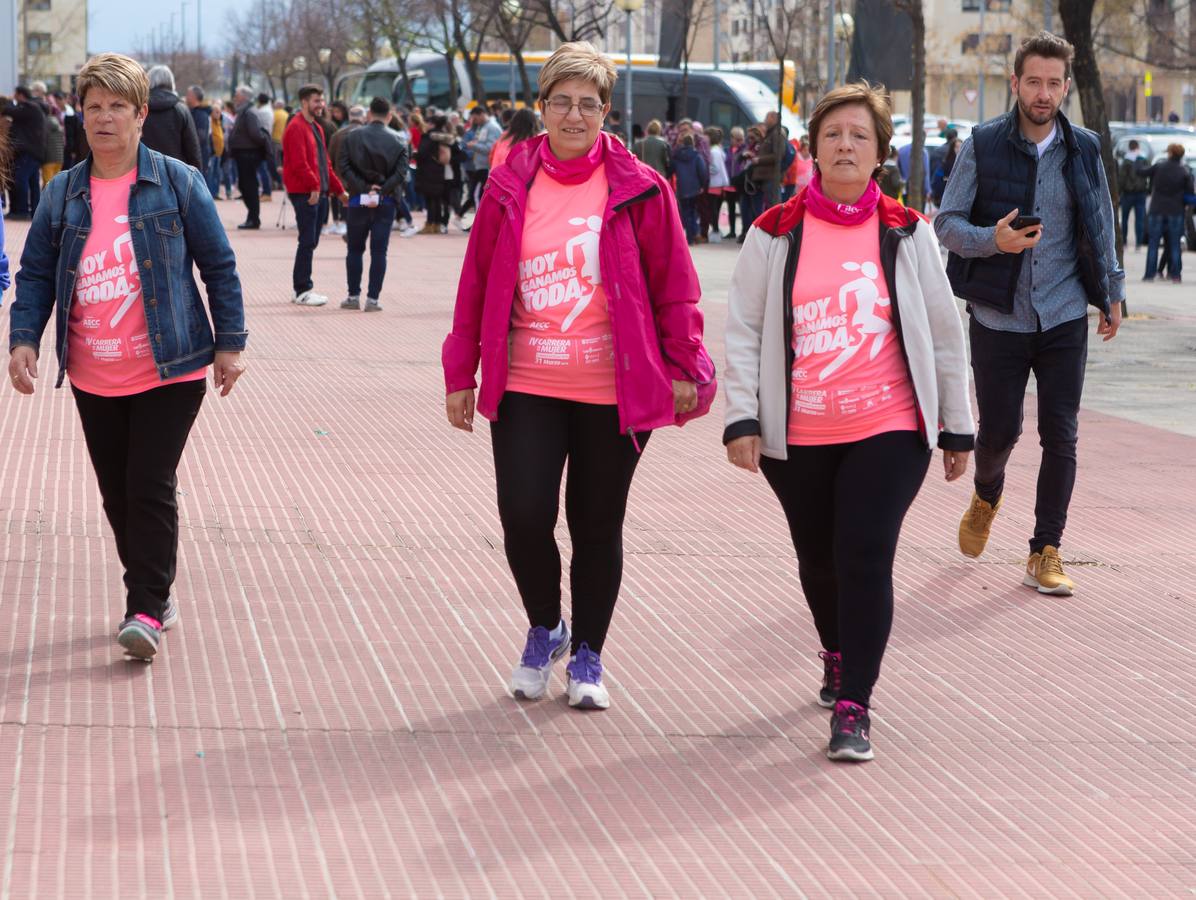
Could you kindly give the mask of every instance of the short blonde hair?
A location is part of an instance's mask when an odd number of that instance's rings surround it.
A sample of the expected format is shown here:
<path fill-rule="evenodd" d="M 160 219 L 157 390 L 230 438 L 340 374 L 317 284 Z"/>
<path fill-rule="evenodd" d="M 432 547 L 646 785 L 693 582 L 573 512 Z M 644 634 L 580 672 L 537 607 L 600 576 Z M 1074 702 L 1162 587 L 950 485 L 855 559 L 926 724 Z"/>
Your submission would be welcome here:
<path fill-rule="evenodd" d="M 594 85 L 603 104 L 609 103 L 617 77 L 617 69 L 611 60 L 600 52 L 589 41 L 577 41 L 563 44 L 553 53 L 541 70 L 539 78 L 539 96 L 542 101 L 547 100 L 553 88 L 561 82 L 572 80 L 586 81 Z"/>
<path fill-rule="evenodd" d="M 95 86 L 128 100 L 137 110 L 148 103 L 149 86 L 146 72 L 136 60 L 122 54 L 107 52 L 96 55 L 88 60 L 77 76 L 76 89 L 81 107 L 88 91 Z"/>
<path fill-rule="evenodd" d="M 821 126 L 827 115 L 835 109 L 850 105 L 860 105 L 867 109 L 873 120 L 877 140 L 878 162 L 888 158 L 893 129 L 889 96 L 883 85 L 873 85 L 863 80 L 855 83 L 844 85 L 831 91 L 820 100 L 808 122 L 811 154 L 816 159 L 818 155 L 817 143 Z"/>

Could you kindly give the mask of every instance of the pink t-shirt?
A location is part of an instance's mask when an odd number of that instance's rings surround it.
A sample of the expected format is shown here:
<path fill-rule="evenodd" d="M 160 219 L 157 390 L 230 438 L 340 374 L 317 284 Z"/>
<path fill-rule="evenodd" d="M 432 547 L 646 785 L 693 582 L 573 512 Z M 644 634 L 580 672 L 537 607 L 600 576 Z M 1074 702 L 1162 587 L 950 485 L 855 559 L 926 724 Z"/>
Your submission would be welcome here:
<path fill-rule="evenodd" d="M 128 222 L 128 194 L 137 177 L 136 169 L 117 179 L 90 178 L 92 227 L 79 260 L 68 329 L 68 371 L 73 385 L 86 392 L 104 396 L 128 396 L 170 383 L 204 379 L 205 368 L 166 381 L 160 380 L 152 354 L 141 293 L 141 284 Z"/>
<path fill-rule="evenodd" d="M 795 352 L 788 443 L 798 445 L 823 445 L 858 441 L 884 432 L 918 430 L 915 393 L 892 322 L 889 289 L 880 266 L 879 227 L 875 214 L 859 227 L 840 226 L 807 214 L 804 218 L 802 241 L 793 292 L 793 344 Z"/>
<path fill-rule="evenodd" d="M 600 232 L 608 196 L 608 185 L 604 166 L 599 166 L 589 180 L 579 185 L 562 185 L 544 171 L 538 173 L 528 194 L 519 265 L 518 297 L 513 305 L 508 390 L 587 403 L 611 405 L 616 404 L 613 339 L 599 263 Z"/>

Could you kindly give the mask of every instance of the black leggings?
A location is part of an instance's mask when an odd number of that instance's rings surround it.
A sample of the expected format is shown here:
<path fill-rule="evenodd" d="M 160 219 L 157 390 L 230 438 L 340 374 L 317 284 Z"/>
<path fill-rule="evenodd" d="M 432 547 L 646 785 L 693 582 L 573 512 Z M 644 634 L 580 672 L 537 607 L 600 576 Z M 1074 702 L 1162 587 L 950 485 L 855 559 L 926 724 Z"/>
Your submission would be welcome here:
<path fill-rule="evenodd" d="M 98 481 L 105 513 L 113 531 L 127 591 L 126 617 L 141 613 L 161 621 L 176 573 L 178 527 L 176 471 L 189 434 L 203 400 L 206 388 L 204 379 L 166 385 L 128 396 L 103 397 L 72 387 L 87 447 Z"/>
<path fill-rule="evenodd" d="M 927 473 L 930 456 L 917 432 L 901 431 L 884 433 L 854 443 L 818 446 L 789 446 L 787 461 L 761 458 L 761 469 L 784 509 L 798 559 L 800 581 L 824 650 L 843 653 L 843 675 L 840 697 L 868 707 L 891 629 L 893 613 L 892 571 L 901 524 Z"/>
<path fill-rule="evenodd" d="M 569 460 L 565 502 L 566 518 L 573 550 L 570 571 L 573 619 L 572 652 L 584 641 L 594 653 L 600 653 L 609 627 L 621 582 L 623 558 L 622 531 L 629 488 L 640 456 L 628 435 L 619 433 L 617 408 L 510 392 L 500 402 L 497 420 L 491 423 L 499 512 L 503 528 L 505 552 L 531 626 L 554 629 L 561 619 L 561 558 L 554 534 L 559 511 L 560 482 L 565 463 Z M 642 449 L 650 433 L 642 432 L 635 436 Z"/>

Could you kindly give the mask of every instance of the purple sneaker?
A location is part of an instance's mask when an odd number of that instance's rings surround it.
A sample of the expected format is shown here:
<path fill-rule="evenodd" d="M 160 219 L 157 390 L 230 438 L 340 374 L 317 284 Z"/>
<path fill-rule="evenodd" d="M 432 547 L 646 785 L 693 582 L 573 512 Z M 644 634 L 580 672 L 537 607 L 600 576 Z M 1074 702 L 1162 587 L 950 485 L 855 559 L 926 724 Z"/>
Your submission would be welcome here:
<path fill-rule="evenodd" d="M 526 643 L 520 663 L 513 671 L 510 684 L 510 692 L 516 699 L 539 700 L 546 692 L 553 665 L 565 655 L 570 645 L 571 637 L 568 627 L 562 620 L 562 635 L 557 639 L 553 639 L 549 630 L 539 625 L 529 629 Z"/>
<path fill-rule="evenodd" d="M 824 663 L 824 681 L 820 691 L 818 703 L 825 708 L 833 708 L 841 688 L 842 670 L 842 653 L 822 651 L 818 654 Z"/>
<path fill-rule="evenodd" d="M 124 620 L 118 633 L 118 641 L 128 655 L 134 658 L 149 661 L 153 659 L 159 647 L 162 631 L 162 623 L 147 615 L 139 613 Z"/>
<path fill-rule="evenodd" d="M 602 683 L 603 666 L 599 655 L 591 651 L 585 642 L 579 645 L 577 652 L 571 659 L 566 668 L 566 684 L 569 706 L 582 709 L 607 709 L 610 705 L 609 693 Z"/>

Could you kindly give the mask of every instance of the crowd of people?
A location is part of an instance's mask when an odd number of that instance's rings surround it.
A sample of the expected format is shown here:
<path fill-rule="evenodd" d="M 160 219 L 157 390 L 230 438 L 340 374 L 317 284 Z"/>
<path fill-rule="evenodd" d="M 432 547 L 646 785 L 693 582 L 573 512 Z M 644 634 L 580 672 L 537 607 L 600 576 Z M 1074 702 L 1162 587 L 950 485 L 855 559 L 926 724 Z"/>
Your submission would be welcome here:
<path fill-rule="evenodd" d="M 193 87 L 180 100 L 169 72 L 114 53 L 93 57 L 79 74 L 77 102 L 88 153 L 46 186 L 26 237 L 11 307 L 9 375 L 16 392 L 34 393 L 41 338 L 56 309 L 57 385 L 68 376 L 125 574 L 127 604 L 116 639 L 133 658 L 151 660 L 180 613 L 172 592 L 178 536 L 174 473 L 205 394 L 205 371 L 225 397 L 243 373 L 247 330 L 235 260 L 215 202 L 230 197 L 229 156 L 248 215 L 240 229 L 260 228 L 260 195 L 284 191 L 298 226 L 292 301 L 308 307 L 328 302 L 312 284 L 312 255 L 322 233 L 344 233 L 348 309 L 379 310 L 389 237 L 396 222 L 410 234 L 417 203 L 428 212 L 422 234 L 445 234 L 451 218 L 469 233 L 450 331 L 441 348 L 447 420 L 472 433 L 477 412 L 488 419 L 504 551 L 530 627 L 507 689 L 523 702 L 541 699 L 563 658 L 568 705 L 585 710 L 611 706 L 602 660 L 621 587 L 624 522 L 634 475 L 653 431 L 707 414 L 718 389 L 689 244 L 718 239 L 723 203 L 740 248 L 728 296 L 723 444 L 730 464 L 765 478 L 788 525 L 823 664 L 816 702 L 832 710 L 827 754 L 833 760 L 872 760 L 870 708 L 894 616 L 893 566 L 903 521 L 940 449 L 945 480 L 960 480 L 975 453 L 973 492 L 955 535 L 963 555 L 981 556 L 1003 499 L 1005 468 L 1021 432 L 1027 377 L 1037 375 L 1041 469 L 1023 584 L 1043 594 L 1069 595 L 1076 589 L 1059 552 L 1076 474 L 1076 446 L 1091 306 L 1104 341 L 1117 335 L 1126 286 L 1115 251 L 1116 224 L 1096 135 L 1072 125 L 1060 109 L 1071 85 L 1072 46 L 1046 31 L 1023 41 L 1013 62 L 1011 111 L 948 143 L 949 165 L 935 222 L 900 201 L 903 179 L 887 93 L 866 83 L 844 85 L 819 100 L 806 135 L 788 136 L 774 114 L 744 131 L 653 121 L 627 146 L 608 118 L 618 70 L 585 41 L 563 44 L 541 69 L 537 109 L 395 110 L 381 97 L 365 108 L 329 106 L 319 85 L 304 85 L 291 112 L 241 87 L 226 109 Z M 562 610 L 562 562 L 556 535 L 563 479 L 570 558 L 571 621 Z M 26 142 L 14 168 L 33 184 Z M 1145 171 L 1157 184 L 1170 176 L 1162 164 Z M 0 291 L 7 286 L 7 260 L 0 251 Z M 372 259 L 362 299 L 366 245 Z M 967 302 L 967 333 L 955 298 Z M 205 310 L 192 270 L 206 286 Z"/>

